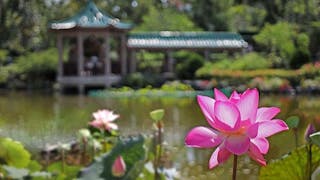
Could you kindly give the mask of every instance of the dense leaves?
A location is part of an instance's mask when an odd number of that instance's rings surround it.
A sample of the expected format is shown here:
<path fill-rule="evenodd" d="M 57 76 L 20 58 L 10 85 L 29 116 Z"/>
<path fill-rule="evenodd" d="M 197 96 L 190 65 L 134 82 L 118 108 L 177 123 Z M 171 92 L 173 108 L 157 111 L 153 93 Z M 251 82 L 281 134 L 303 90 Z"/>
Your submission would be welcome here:
<path fill-rule="evenodd" d="M 23 168 L 28 166 L 30 162 L 30 157 L 31 157 L 30 153 L 26 150 L 25 150 L 23 146 L 20 142 L 14 141 L 12 139 L 6 138 L 0 138 L 0 162 L 4 162 L 5 164 L 19 168 Z"/>
<path fill-rule="evenodd" d="M 101 155 L 100 157 L 96 158 L 94 162 L 88 167 L 82 170 L 80 174 L 80 179 L 107 179 L 105 180 L 111 179 L 118 180 L 116 179 L 132 180 L 136 178 L 140 173 L 144 165 L 145 156 L 145 150 L 143 146 L 144 142 L 144 138 L 141 134 L 140 136 L 123 139 L 119 139 L 119 142 L 115 146 L 109 153 Z M 112 176 L 111 167 L 114 161 L 120 154 L 123 158 L 127 168 L 126 172 L 124 176 L 120 178 Z"/>
<path fill-rule="evenodd" d="M 308 172 L 307 159 L 308 155 L 307 146 L 303 146 L 294 150 L 290 153 L 286 155 L 281 159 L 270 162 L 267 166 L 261 168 L 260 173 L 259 179 L 264 180 L 273 180 L 284 179 L 299 180 L 303 180 L 308 178 Z M 320 165 L 320 151 L 319 147 L 315 146 L 312 146 L 312 165 L 311 172 L 314 172 L 316 168 Z"/>
<path fill-rule="evenodd" d="M 258 35 L 254 36 L 255 41 L 264 47 L 269 53 L 273 54 L 278 57 L 280 57 L 280 62 L 277 62 L 275 58 L 273 61 L 274 65 L 277 66 L 289 68 L 289 67 L 293 68 L 297 68 L 310 60 L 308 47 L 309 41 L 309 37 L 305 33 L 299 32 L 299 28 L 293 24 L 285 22 L 279 22 L 273 25 L 269 24 L 265 25 Z"/>

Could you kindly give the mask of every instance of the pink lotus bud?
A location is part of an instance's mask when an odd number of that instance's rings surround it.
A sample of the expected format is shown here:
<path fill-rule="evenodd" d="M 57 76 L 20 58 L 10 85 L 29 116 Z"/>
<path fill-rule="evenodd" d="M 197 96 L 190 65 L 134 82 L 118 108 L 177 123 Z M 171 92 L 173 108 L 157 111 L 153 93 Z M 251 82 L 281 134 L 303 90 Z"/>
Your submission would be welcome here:
<path fill-rule="evenodd" d="M 305 139 L 307 142 L 311 142 L 311 140 L 309 136 L 314 133 L 316 132 L 316 130 L 314 126 L 312 126 L 314 125 L 310 123 L 307 127 L 304 135 Z"/>
<path fill-rule="evenodd" d="M 124 175 L 126 171 L 126 165 L 122 157 L 123 156 L 118 156 L 114 162 L 112 166 L 112 175 L 116 177 L 120 177 Z"/>

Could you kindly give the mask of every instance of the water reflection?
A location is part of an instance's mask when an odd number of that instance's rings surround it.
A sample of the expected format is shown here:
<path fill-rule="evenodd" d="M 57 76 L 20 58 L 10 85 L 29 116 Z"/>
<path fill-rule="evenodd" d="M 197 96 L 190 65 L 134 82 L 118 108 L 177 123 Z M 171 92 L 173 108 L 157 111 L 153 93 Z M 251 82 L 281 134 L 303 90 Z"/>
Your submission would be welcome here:
<path fill-rule="evenodd" d="M 184 179 L 231 179 L 232 158 L 225 164 L 211 171 L 208 171 L 208 160 L 213 150 L 209 150 L 188 148 L 184 147 L 184 139 L 185 135 L 192 127 L 207 124 L 194 98 L 185 98 L 181 99 L 167 98 L 160 99 L 140 98 L 128 99 L 124 98 L 120 99 L 95 98 L 83 96 L 75 96 L 45 95 L 18 93 L 12 93 L 0 96 L 0 134 L 21 141 L 30 149 L 37 150 L 43 147 L 48 143 L 61 142 L 69 141 L 74 138 L 78 129 L 86 127 L 91 118 L 91 113 L 99 109 L 107 108 L 115 111 L 121 117 L 117 120 L 121 133 L 125 135 L 151 132 L 152 122 L 149 117 L 149 112 L 158 108 L 164 108 L 166 112 L 164 120 L 165 126 L 165 141 L 174 153 L 175 165 Z M 320 117 L 319 113 L 320 105 L 320 97 L 302 96 L 295 97 L 291 96 L 279 96 L 263 95 L 259 106 L 278 106 L 282 110 L 278 117 L 284 119 L 292 115 L 298 115 L 302 120 L 300 128 L 298 129 L 299 139 L 299 144 L 304 144 L 303 134 L 305 128 L 310 121 L 320 123 Z M 269 153 L 265 156 L 267 160 L 275 159 L 288 152 L 295 147 L 292 130 L 270 137 L 270 148 Z M 258 165 L 246 156 L 241 156 L 239 164 L 239 179 L 257 179 L 259 169 Z"/>

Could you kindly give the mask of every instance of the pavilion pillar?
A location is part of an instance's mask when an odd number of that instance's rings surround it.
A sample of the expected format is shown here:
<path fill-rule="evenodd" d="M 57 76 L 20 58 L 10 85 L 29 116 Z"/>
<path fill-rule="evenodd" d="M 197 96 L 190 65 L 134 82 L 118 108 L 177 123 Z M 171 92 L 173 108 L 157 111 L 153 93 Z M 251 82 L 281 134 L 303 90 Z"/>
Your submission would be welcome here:
<path fill-rule="evenodd" d="M 77 54 L 78 62 L 77 66 L 78 64 L 77 71 L 78 77 L 81 79 L 82 76 L 84 76 L 84 71 L 83 73 L 84 67 L 83 69 L 84 65 L 84 55 L 83 51 L 84 53 L 83 46 L 83 35 L 80 33 L 78 33 L 77 36 Z M 78 86 L 78 90 L 80 94 L 83 94 L 84 92 L 84 85 L 81 81 L 80 79 Z"/>
<path fill-rule="evenodd" d="M 121 60 L 120 58 L 121 62 L 121 73 L 122 75 L 126 75 L 127 73 L 127 57 L 126 42 L 126 36 L 125 34 L 121 34 L 121 47 L 120 56 Z"/>
<path fill-rule="evenodd" d="M 105 75 L 110 75 L 112 72 L 111 66 L 110 51 L 110 43 L 109 39 L 110 39 L 109 33 L 108 32 L 105 36 Z"/>
<path fill-rule="evenodd" d="M 63 51 L 64 47 L 63 49 L 63 38 L 61 34 L 58 34 L 57 36 L 57 40 L 58 56 L 58 81 L 63 75 L 63 53 L 64 55 Z"/>
<path fill-rule="evenodd" d="M 172 51 L 167 51 L 167 59 L 168 57 L 167 62 L 167 71 L 171 73 L 173 72 L 174 68 L 174 60 L 173 56 Z"/>
<path fill-rule="evenodd" d="M 104 36 L 105 46 L 105 60 L 104 58 L 105 70 L 106 82 L 105 86 L 108 87 L 110 86 L 109 79 L 112 72 L 112 68 L 111 65 L 112 67 L 110 56 L 110 37 L 109 33 L 106 33 L 105 38 Z"/>
<path fill-rule="evenodd" d="M 130 73 L 132 73 L 136 72 L 136 68 L 137 64 L 136 59 L 136 54 L 135 50 L 131 50 L 130 55 Z"/>
<path fill-rule="evenodd" d="M 206 60 L 210 60 L 210 50 L 209 49 L 205 49 L 204 52 L 205 61 Z"/>

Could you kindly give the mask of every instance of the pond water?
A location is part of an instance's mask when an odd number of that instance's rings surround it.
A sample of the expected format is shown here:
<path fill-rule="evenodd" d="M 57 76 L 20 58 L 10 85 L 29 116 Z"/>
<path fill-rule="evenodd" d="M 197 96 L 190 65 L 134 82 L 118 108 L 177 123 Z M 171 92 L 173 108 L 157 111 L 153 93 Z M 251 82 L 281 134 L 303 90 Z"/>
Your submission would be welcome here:
<path fill-rule="evenodd" d="M 149 112 L 158 108 L 162 108 L 166 110 L 165 119 L 165 140 L 173 153 L 174 163 L 175 167 L 179 170 L 182 179 L 231 179 L 232 165 L 232 157 L 224 164 L 213 170 L 208 171 L 208 160 L 213 150 L 211 149 L 202 149 L 186 148 L 184 145 L 184 138 L 187 132 L 193 127 L 199 125 L 208 126 L 195 99 L 196 98 L 167 98 L 157 99 L 143 98 L 123 99 L 101 98 L 82 96 L 43 95 L 28 93 L 0 93 L 0 136 L 7 136 L 20 141 L 29 149 L 33 151 L 37 151 L 46 145 L 58 142 L 67 142 L 75 138 L 77 130 L 87 126 L 88 121 L 92 120 L 91 113 L 99 109 L 110 109 L 121 115 L 117 121 L 122 135 L 128 135 L 142 133 L 151 133 L 152 122 L 149 117 Z M 301 125 L 298 130 L 299 137 L 298 144 L 304 144 L 303 133 L 309 121 L 320 122 L 320 97 L 308 96 L 284 96 L 268 95 L 262 94 L 260 100 L 260 106 L 278 106 L 282 110 L 278 117 L 284 119 L 292 115 L 298 115 L 302 120 Z M 276 135 L 270 138 L 270 148 L 269 153 L 265 156 L 268 161 L 278 158 L 287 153 L 296 146 L 292 130 Z M 246 156 L 241 156 L 240 158 L 238 175 L 239 179 L 257 179 L 259 172 L 259 166 Z"/>

